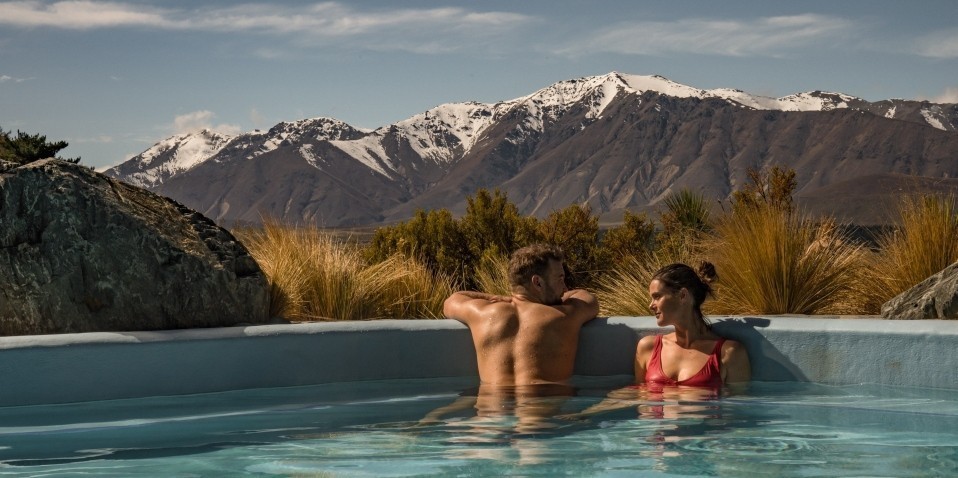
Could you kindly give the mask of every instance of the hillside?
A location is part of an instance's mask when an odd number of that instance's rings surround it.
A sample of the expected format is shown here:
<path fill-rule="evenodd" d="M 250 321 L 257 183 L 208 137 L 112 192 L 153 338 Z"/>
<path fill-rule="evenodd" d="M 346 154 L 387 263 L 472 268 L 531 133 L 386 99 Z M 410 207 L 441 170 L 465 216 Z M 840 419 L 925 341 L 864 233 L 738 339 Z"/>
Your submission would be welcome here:
<path fill-rule="evenodd" d="M 607 221 L 614 221 L 623 211 L 655 208 L 669 193 L 686 187 L 718 200 L 725 199 L 746 180 L 746 170 L 776 165 L 796 170 L 798 200 L 813 210 L 857 223 L 871 223 L 899 191 L 878 177 L 918 177 L 917 181 L 952 190 L 958 174 L 958 106 L 899 100 L 870 102 L 839 93 L 809 92 L 772 99 L 732 89 L 701 90 L 658 77 L 615 73 L 560 82 L 523 97 L 492 104 L 472 102 L 441 105 L 397 123 L 368 132 L 328 117 L 280 123 L 271 129 L 227 137 L 206 131 L 170 138 L 106 173 L 173 198 L 225 224 L 259 222 L 264 217 L 331 227 L 369 225 L 409 218 L 417 208 L 450 208 L 455 214 L 464 211 L 464 199 L 479 187 L 504 189 L 524 213 L 541 216 L 572 203 L 587 203 Z"/>

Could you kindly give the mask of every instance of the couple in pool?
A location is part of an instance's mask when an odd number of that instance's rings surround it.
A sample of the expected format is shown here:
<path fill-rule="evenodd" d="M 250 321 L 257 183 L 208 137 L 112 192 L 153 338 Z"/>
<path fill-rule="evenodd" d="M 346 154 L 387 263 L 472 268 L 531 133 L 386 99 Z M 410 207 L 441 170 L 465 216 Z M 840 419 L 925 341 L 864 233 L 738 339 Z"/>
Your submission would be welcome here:
<path fill-rule="evenodd" d="M 467 291 L 453 293 L 444 303 L 444 315 L 465 324 L 470 330 L 476 351 L 480 380 L 483 385 L 545 388 L 540 385 L 550 384 L 561 389 L 572 376 L 580 329 L 587 322 L 596 317 L 599 307 L 595 296 L 584 290 L 566 288 L 562 251 L 556 246 L 537 244 L 516 251 L 510 259 L 509 272 L 512 294 L 504 296 Z M 644 337 L 638 342 L 634 360 L 635 381 L 639 384 L 719 388 L 726 384 L 750 380 L 750 366 L 746 349 L 741 343 L 719 337 L 708 326 L 701 311 L 701 304 L 711 292 L 710 281 L 716 277 L 713 265 L 704 262 L 699 272 L 683 264 L 670 264 L 655 273 L 649 285 L 651 300 L 650 307 L 660 327 L 673 326 L 674 332 Z"/>

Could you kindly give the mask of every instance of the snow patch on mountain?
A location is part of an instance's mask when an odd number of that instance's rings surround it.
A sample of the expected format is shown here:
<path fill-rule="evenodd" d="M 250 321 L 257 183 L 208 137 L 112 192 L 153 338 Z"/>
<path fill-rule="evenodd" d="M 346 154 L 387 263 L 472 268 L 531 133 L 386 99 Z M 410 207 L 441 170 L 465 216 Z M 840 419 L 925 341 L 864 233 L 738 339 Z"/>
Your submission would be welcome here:
<path fill-rule="evenodd" d="M 920 112 L 922 116 L 929 125 L 938 129 L 943 130 L 948 130 L 944 125 L 940 119 L 940 112 L 935 110 L 937 108 L 928 109 L 930 108 L 922 108 Z"/>
<path fill-rule="evenodd" d="M 493 124 L 498 117 L 494 113 L 495 105 L 473 102 L 440 105 L 423 113 L 415 115 L 394 125 L 408 141 L 409 145 L 420 157 L 440 163 L 449 163 L 471 148 L 486 128 Z M 390 128 L 381 128 L 378 132 L 385 133 Z"/>
<path fill-rule="evenodd" d="M 390 173 L 395 173 L 395 166 L 388 156 L 380 141 L 381 137 L 377 135 L 370 135 L 358 140 L 344 141 L 334 140 L 329 143 L 376 172 L 388 178 L 395 177 Z"/>
<path fill-rule="evenodd" d="M 131 184 L 146 188 L 159 184 L 172 176 L 189 170 L 213 156 L 227 145 L 233 136 L 217 133 L 207 129 L 198 132 L 178 134 L 159 142 L 139 155 L 127 162 L 106 171 L 108 175 L 119 177 L 122 175 L 125 181 Z"/>
<path fill-rule="evenodd" d="M 312 166 L 318 169 L 322 169 L 319 164 L 321 159 L 316 156 L 313 151 L 314 145 L 312 144 L 303 144 L 299 149 L 299 154 Z"/>

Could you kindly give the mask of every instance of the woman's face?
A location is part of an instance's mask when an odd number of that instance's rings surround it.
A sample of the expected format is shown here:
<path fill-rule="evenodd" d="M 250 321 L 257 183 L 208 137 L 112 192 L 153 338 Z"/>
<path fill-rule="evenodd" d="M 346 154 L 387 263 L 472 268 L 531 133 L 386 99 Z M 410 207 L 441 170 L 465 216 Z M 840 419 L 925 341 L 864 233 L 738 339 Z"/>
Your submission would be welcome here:
<path fill-rule="evenodd" d="M 649 292 L 651 297 L 650 310 L 655 316 L 657 321 L 657 325 L 661 326 L 674 324 L 676 318 L 684 306 L 684 299 L 688 294 L 683 288 L 677 291 L 668 287 L 662 282 L 658 280 L 652 280 L 649 286 Z"/>

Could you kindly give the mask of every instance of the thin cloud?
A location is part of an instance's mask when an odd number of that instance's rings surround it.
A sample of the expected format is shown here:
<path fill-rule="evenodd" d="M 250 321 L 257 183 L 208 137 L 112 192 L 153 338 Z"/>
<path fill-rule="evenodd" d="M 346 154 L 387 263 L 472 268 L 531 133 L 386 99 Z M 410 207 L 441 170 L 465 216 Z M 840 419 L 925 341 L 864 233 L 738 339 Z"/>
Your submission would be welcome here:
<path fill-rule="evenodd" d="M 304 7 L 294 7 L 265 3 L 257 3 L 221 8 L 167 9 L 130 3 L 85 1 L 65 1 L 50 3 L 34 1 L 0 3 L 0 24 L 35 28 L 39 27 L 82 30 L 90 29 L 146 27 L 158 29 L 201 31 L 225 33 L 255 33 L 291 36 L 302 42 L 303 38 L 314 41 L 349 40 L 374 49 L 401 49 L 426 53 L 448 51 L 456 48 L 453 39 L 493 38 L 532 21 L 529 16 L 508 12 L 477 12 L 458 7 L 428 8 L 424 9 L 404 8 L 361 10 L 336 2 L 315 3 Z"/>
<path fill-rule="evenodd" d="M 204 130 L 210 130 L 218 133 L 232 135 L 238 134 L 243 131 L 239 125 L 225 124 L 213 125 L 213 119 L 217 116 L 213 112 L 206 110 L 200 110 L 180 115 L 175 117 L 171 127 L 174 134 L 178 134 L 196 132 Z"/>
<path fill-rule="evenodd" d="M 10 82 L 19 83 L 27 81 L 34 79 L 32 78 L 20 78 L 14 77 L 7 75 L 0 75 L 0 83 L 5 83 Z"/>
<path fill-rule="evenodd" d="M 100 136 L 69 139 L 68 138 L 68 142 L 72 144 L 77 143 L 88 143 L 105 144 L 109 144 L 114 142 L 114 137 L 107 135 L 100 135 Z"/>
<path fill-rule="evenodd" d="M 935 103 L 958 103 L 958 87 L 949 87 L 940 95 L 935 97 L 930 100 Z"/>
<path fill-rule="evenodd" d="M 747 20 L 685 19 L 670 22 L 640 22 L 615 25 L 584 40 L 573 43 L 557 52 L 561 54 L 576 55 L 603 52 L 638 55 L 662 55 L 676 53 L 712 54 L 727 56 L 778 56 L 789 50 L 847 37 L 857 28 L 853 22 L 841 18 L 815 14 L 769 17 Z"/>
<path fill-rule="evenodd" d="M 939 31 L 930 33 L 918 39 L 915 43 L 914 52 L 922 56 L 934 58 L 950 59 L 954 59 L 958 58 L 958 29 Z"/>
<path fill-rule="evenodd" d="M 68 1 L 56 2 L 48 5 L 38 1 L 22 1 L 0 3 L 0 23 L 25 27 L 50 27 L 68 29 L 88 29 L 127 26 L 126 27 L 144 26 L 166 28 L 176 26 L 167 17 L 171 11 L 130 4 L 107 2 L 79 1 Z"/>
<path fill-rule="evenodd" d="M 256 108 L 252 108 L 249 115 L 251 123 L 253 124 L 253 127 L 258 129 L 266 125 L 267 120 Z"/>

